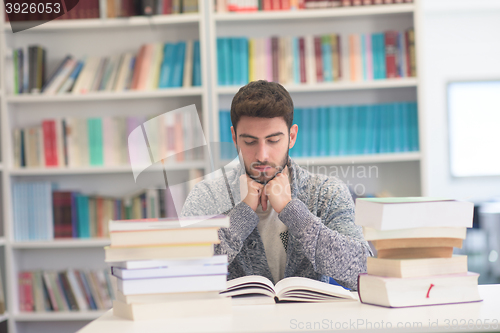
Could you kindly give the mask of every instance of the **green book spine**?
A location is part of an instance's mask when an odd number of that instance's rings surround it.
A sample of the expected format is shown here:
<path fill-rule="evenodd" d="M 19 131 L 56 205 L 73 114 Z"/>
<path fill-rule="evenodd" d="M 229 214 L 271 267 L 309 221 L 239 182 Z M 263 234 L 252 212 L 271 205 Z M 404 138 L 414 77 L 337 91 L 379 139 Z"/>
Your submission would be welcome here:
<path fill-rule="evenodd" d="M 100 118 L 95 118 L 94 121 L 94 133 L 95 141 L 94 139 L 95 149 L 95 165 L 99 165 L 100 166 L 104 165 L 103 154 L 103 140 L 102 123 L 102 119 Z"/>

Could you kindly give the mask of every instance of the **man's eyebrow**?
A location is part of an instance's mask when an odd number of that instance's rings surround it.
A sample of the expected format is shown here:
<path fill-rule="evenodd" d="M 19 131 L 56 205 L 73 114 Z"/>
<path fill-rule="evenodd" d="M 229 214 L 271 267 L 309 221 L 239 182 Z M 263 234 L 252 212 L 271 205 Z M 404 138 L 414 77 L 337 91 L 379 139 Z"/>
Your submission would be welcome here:
<path fill-rule="evenodd" d="M 247 134 L 240 134 L 239 137 L 255 139 L 258 140 L 258 138 L 254 136 Z M 265 138 L 268 138 L 281 135 L 285 135 L 284 134 L 283 132 L 277 132 L 266 136 Z"/>

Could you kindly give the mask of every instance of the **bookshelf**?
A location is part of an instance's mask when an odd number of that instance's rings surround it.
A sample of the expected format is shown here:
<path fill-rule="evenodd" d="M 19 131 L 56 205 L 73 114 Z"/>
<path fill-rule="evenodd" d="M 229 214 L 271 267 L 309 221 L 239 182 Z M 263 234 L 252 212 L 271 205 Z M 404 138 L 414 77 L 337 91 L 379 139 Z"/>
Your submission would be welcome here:
<path fill-rule="evenodd" d="M 13 35 L 8 24 L 0 17 L 0 73 L 4 73 L 6 61 L 6 46 L 13 48 L 35 43 L 43 45 L 48 51 L 47 73 L 51 73 L 59 61 L 69 52 L 78 58 L 90 50 L 99 55 L 108 55 L 115 52 L 136 51 L 141 44 L 159 41 L 200 38 L 201 50 L 202 86 L 148 91 L 132 91 L 115 93 L 97 92 L 84 95 L 4 95 L 5 78 L 0 81 L 0 86 L 2 205 L 3 236 L 0 240 L 4 262 L 3 271 L 8 313 L 0 316 L 0 320 L 7 320 L 9 333 L 37 332 L 38 325 L 50 325 L 50 332 L 75 331 L 85 323 L 102 315 L 102 311 L 38 313 L 20 313 L 17 277 L 17 271 L 42 268 L 51 269 L 77 268 L 95 269 L 105 267 L 103 247 L 109 244 L 109 239 L 58 239 L 51 241 L 14 241 L 11 184 L 18 181 L 45 180 L 59 183 L 61 189 L 88 191 L 96 189 L 107 195 L 118 195 L 132 191 L 130 166 L 62 168 L 13 168 L 12 133 L 15 127 L 32 125 L 47 117 L 117 115 L 158 114 L 194 103 L 202 111 L 203 125 L 208 141 L 217 142 L 219 138 L 219 109 L 228 109 L 232 98 L 240 86 L 217 86 L 217 37 L 234 36 L 269 37 L 272 30 L 276 35 L 303 34 L 375 32 L 393 28 L 400 30 L 414 25 L 418 43 L 419 29 L 418 24 L 419 0 L 412 4 L 401 4 L 312 10 L 245 13 L 214 13 L 213 1 L 200 1 L 199 14 L 101 19 L 56 20 Z M 297 85 L 285 85 L 297 106 L 358 103 L 381 103 L 402 100 L 418 100 L 419 78 L 407 78 L 352 82 L 348 81 Z M 380 178 L 365 181 L 369 190 L 392 190 L 394 195 L 419 195 L 423 192 L 420 183 L 424 147 L 420 144 L 420 152 L 323 157 L 295 158 L 301 166 L 349 167 L 354 166 L 377 166 L 380 170 Z M 184 173 L 191 169 L 202 169 L 207 173 L 211 171 L 211 162 L 206 160 L 167 164 L 167 170 Z M 216 165 L 224 165 L 227 161 L 221 161 Z M 419 108 L 420 123 L 423 114 Z M 399 179 L 408 180 L 404 185 Z"/>

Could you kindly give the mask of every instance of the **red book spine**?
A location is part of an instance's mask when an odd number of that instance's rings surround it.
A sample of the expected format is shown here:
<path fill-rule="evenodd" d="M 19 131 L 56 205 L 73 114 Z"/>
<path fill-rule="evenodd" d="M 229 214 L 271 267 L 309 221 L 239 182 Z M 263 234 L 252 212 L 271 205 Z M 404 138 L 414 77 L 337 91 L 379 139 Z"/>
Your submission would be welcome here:
<path fill-rule="evenodd" d="M 172 5 L 171 0 L 163 0 L 163 13 L 164 15 L 168 15 L 172 13 Z"/>
<path fill-rule="evenodd" d="M 272 6 L 271 4 L 272 8 L 270 9 L 275 10 L 279 10 L 280 8 L 280 0 L 271 0 L 272 2 Z"/>
<path fill-rule="evenodd" d="M 303 37 L 299 37 L 299 48 L 300 68 L 300 78 L 301 78 L 300 82 L 302 83 L 306 83 L 307 81 L 306 70 L 305 51 L 305 42 Z"/>
<path fill-rule="evenodd" d="M 279 82 L 279 65 L 278 60 L 279 62 L 278 55 L 278 37 L 273 37 L 271 38 L 272 56 L 272 65 L 273 81 L 275 82 Z"/>
<path fill-rule="evenodd" d="M 30 272 L 24 272 L 23 278 L 24 282 L 24 289 L 25 305 L 24 310 L 26 311 L 33 312 L 34 310 L 33 286 L 32 273 Z"/>
<path fill-rule="evenodd" d="M 131 89 L 133 90 L 137 89 L 138 84 L 139 80 L 141 64 L 142 63 L 146 45 L 142 45 L 140 49 L 135 61 L 133 77 L 132 78 L 132 82 Z"/>
<path fill-rule="evenodd" d="M 272 0 L 263 0 L 263 10 L 266 11 L 272 10 Z"/>
<path fill-rule="evenodd" d="M 372 5 L 373 4 L 372 0 L 363 0 L 363 5 Z"/>
<path fill-rule="evenodd" d="M 352 0 L 352 5 L 355 6 L 361 6 L 362 4 L 362 0 Z"/>
<path fill-rule="evenodd" d="M 103 217 L 103 198 L 101 197 L 97 197 L 96 200 L 96 209 L 97 229 L 97 237 L 105 237 L 104 232 L 104 227 L 103 222 L 104 224 Z"/>
<path fill-rule="evenodd" d="M 322 60 L 322 56 L 321 37 L 319 36 L 315 36 L 314 39 L 315 56 L 316 64 L 316 78 L 317 82 L 323 82 L 324 80 L 323 73 Z"/>
<path fill-rule="evenodd" d="M 42 122 L 42 126 L 44 138 L 44 142 L 45 164 L 47 166 L 58 166 L 57 152 L 56 143 L 56 139 L 55 120 L 46 120 Z"/>
<path fill-rule="evenodd" d="M 92 17 L 94 18 L 98 18 L 100 17 L 99 14 L 99 0 L 94 0 L 94 4 L 92 13 Z"/>
<path fill-rule="evenodd" d="M 385 39 L 386 61 L 386 72 L 387 78 L 397 78 L 396 57 L 396 44 L 397 32 L 393 31 L 387 31 L 385 34 Z"/>
<path fill-rule="evenodd" d="M 18 275 L 18 282 L 19 302 L 19 311 L 24 312 L 26 311 L 26 300 L 24 284 L 25 284 L 24 273 L 25 272 L 19 272 Z"/>
<path fill-rule="evenodd" d="M 55 191 L 53 194 L 53 205 L 54 227 L 54 238 L 72 238 L 73 235 L 72 230 L 72 219 L 71 192 L 59 192 Z"/>
<path fill-rule="evenodd" d="M 411 60 L 410 51 L 409 32 L 407 31 L 405 31 L 404 36 L 405 49 L 406 61 L 406 75 L 407 77 L 411 77 Z"/>
<path fill-rule="evenodd" d="M 343 74 L 342 69 L 342 54 L 341 43 L 341 39 L 340 34 L 337 34 L 337 42 L 338 58 L 337 56 L 338 62 L 338 70 L 339 80 L 341 79 Z"/>
<path fill-rule="evenodd" d="M 342 0 L 342 6 L 352 6 L 352 1 L 350 0 Z"/>
<path fill-rule="evenodd" d="M 284 10 L 290 10 L 291 6 L 290 4 L 290 0 L 281 0 L 281 8 Z"/>

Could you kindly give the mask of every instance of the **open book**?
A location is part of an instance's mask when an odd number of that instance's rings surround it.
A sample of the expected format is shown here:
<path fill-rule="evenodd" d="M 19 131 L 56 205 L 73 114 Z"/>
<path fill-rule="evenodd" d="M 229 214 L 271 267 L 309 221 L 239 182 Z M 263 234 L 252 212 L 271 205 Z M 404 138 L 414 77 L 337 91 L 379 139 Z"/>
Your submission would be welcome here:
<path fill-rule="evenodd" d="M 249 302 L 244 303 L 270 303 L 284 301 L 311 302 L 327 302 L 356 300 L 349 291 L 340 286 L 333 285 L 307 278 L 299 277 L 289 277 L 281 280 L 275 285 L 268 279 L 262 276 L 252 275 L 231 280 L 227 282 L 227 289 L 221 292 L 220 295 L 236 298 L 246 298 Z M 253 297 L 262 299 L 264 297 L 268 298 L 269 302 L 251 302 Z"/>

